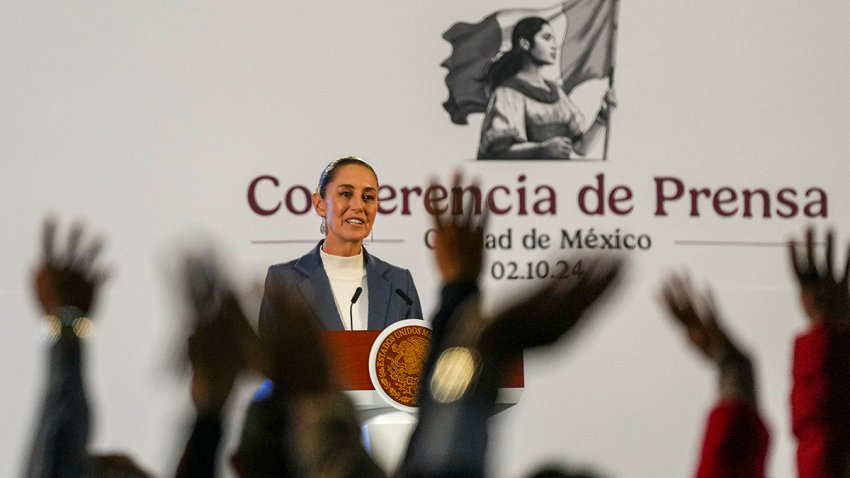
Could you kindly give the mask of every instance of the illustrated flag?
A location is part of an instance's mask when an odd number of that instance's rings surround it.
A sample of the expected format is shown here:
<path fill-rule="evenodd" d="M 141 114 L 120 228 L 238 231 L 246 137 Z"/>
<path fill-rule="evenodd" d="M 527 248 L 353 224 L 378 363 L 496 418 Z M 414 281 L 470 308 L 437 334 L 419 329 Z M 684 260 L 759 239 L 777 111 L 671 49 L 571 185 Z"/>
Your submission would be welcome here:
<path fill-rule="evenodd" d="M 512 30 L 517 22 L 526 17 L 537 16 L 551 21 L 562 15 L 566 15 L 567 25 L 561 56 L 561 76 L 565 83 L 565 91 L 569 92 L 577 84 L 588 79 L 608 76 L 613 64 L 612 33 L 615 0 L 569 0 L 551 7 L 536 9 L 512 9 L 497 11 L 476 24 L 461 22 L 454 24 L 442 35 L 452 46 L 452 54 L 440 65 L 448 69 L 445 81 L 449 91 L 449 98 L 442 104 L 455 124 L 467 124 L 467 116 L 472 113 L 485 112 L 488 101 L 483 82 L 484 71 L 489 62 L 501 51 L 509 51 Z"/>
<path fill-rule="evenodd" d="M 567 27 L 560 55 L 560 67 L 563 90 L 568 94 L 579 84 L 590 79 L 609 77 L 614 67 L 615 15 L 615 0 L 578 0 L 564 3 L 564 10 L 567 17 Z"/>

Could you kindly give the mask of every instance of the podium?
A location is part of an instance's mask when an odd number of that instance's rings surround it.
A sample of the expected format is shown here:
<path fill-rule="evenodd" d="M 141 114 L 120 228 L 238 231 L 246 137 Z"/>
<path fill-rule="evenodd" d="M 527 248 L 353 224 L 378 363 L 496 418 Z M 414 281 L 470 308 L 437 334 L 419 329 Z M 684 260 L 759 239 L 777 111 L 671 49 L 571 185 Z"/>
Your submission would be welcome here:
<path fill-rule="evenodd" d="M 393 473 L 403 458 L 410 435 L 415 427 L 417 418 L 415 408 L 397 403 L 382 390 L 376 389 L 381 384 L 376 384 L 374 359 L 376 349 L 387 335 L 405 325 L 400 323 L 382 331 L 324 331 L 326 346 L 338 384 L 353 402 L 361 427 L 363 443 L 375 461 L 389 473 Z M 524 387 L 523 362 L 521 356 L 510 368 L 500 389 L 496 404 L 496 414 L 518 403 Z M 423 321 L 417 320 L 418 326 L 424 326 Z"/>

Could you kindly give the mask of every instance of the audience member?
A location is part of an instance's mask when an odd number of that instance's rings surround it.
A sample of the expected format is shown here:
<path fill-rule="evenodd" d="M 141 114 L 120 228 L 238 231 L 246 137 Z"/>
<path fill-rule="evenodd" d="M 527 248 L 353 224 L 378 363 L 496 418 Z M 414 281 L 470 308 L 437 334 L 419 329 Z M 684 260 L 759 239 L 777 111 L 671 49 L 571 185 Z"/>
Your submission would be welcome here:
<path fill-rule="evenodd" d="M 834 232 L 827 232 L 823 260 L 817 260 L 815 250 L 814 229 L 808 228 L 805 237 L 804 256 L 796 242 L 789 241 L 790 262 L 800 290 L 800 299 L 811 328 L 795 340 L 792 371 L 791 414 L 793 431 L 798 441 L 797 454 L 798 477 L 803 478 L 833 478 L 850 476 L 850 292 L 847 287 L 850 274 L 850 249 L 842 272 L 834 269 Z"/>
<path fill-rule="evenodd" d="M 196 414 L 192 431 L 177 469 L 176 476 L 189 478 L 215 476 L 218 459 L 218 450 L 223 431 L 225 406 L 239 373 L 248 370 L 263 372 L 266 367 L 265 349 L 247 321 L 234 292 L 229 284 L 224 280 L 213 255 L 196 255 L 189 253 L 183 259 L 183 282 L 185 286 L 186 300 L 190 307 L 190 319 L 192 331 L 188 341 L 188 357 L 192 367 L 191 394 Z"/>
<path fill-rule="evenodd" d="M 187 348 L 192 369 L 191 394 L 195 409 L 194 424 L 175 475 L 182 478 L 216 476 L 227 402 L 239 373 L 252 372 L 268 378 L 246 416 L 241 442 L 232 462 L 239 477 L 385 477 L 363 447 L 352 404 L 335 383 L 318 324 L 298 298 L 269 292 L 265 297 L 287 320 L 270 322 L 261 339 L 249 325 L 233 289 L 211 255 L 186 254 L 183 271 L 192 329 Z M 461 215 L 435 216 L 434 255 L 442 282 L 440 306 L 433 319 L 432 345 L 424 366 L 419 395 L 419 420 L 398 475 L 402 477 L 484 476 L 488 442 L 487 425 L 509 363 L 525 350 L 548 346 L 575 332 L 592 307 L 614 285 L 623 267 L 620 258 L 582 257 L 584 274 L 568 280 L 553 280 L 490 318 L 481 316 L 479 278 L 482 267 L 487 214 L 476 215 L 468 204 Z M 35 272 L 35 292 L 50 332 L 47 385 L 25 473 L 28 477 L 149 476 L 124 454 L 91 455 L 88 451 L 90 413 L 84 379 L 84 345 L 94 326 L 90 319 L 106 274 L 96 262 L 103 245 L 100 239 L 85 240 L 82 226 L 72 226 L 64 249 L 55 247 L 56 222 L 46 220 L 43 235 L 43 255 Z M 798 439 L 797 464 L 800 478 L 850 477 L 850 250 L 843 270 L 834 270 L 834 233 L 827 232 L 823 259 L 817 258 L 814 228 L 808 228 L 803 245 L 789 242 L 790 262 L 800 289 L 800 299 L 811 327 L 795 341 L 791 406 L 793 432 Z M 748 352 L 729 336 L 710 292 L 698 293 L 685 275 L 672 275 L 661 288 L 661 302 L 697 352 L 719 372 L 718 401 L 710 413 L 695 477 L 701 478 L 764 477 L 769 435 L 759 412 L 755 370 Z M 557 467 L 546 467 L 532 476 L 593 476 L 588 472 L 570 473 Z M 453 186 L 460 187 L 463 178 L 457 173 Z"/>
<path fill-rule="evenodd" d="M 713 298 L 710 293 L 698 294 L 693 288 L 687 276 L 675 275 L 668 279 L 662 288 L 661 299 L 669 314 L 687 335 L 690 345 L 714 366 L 718 372 L 719 380 L 718 402 L 709 415 L 700 457 L 695 476 L 699 478 L 761 478 L 765 476 L 765 463 L 770 435 L 758 412 L 754 369 L 748 354 L 730 338 L 717 311 Z"/>
<path fill-rule="evenodd" d="M 318 325 L 305 306 L 295 298 L 273 291 L 265 296 L 288 320 L 269 323 L 261 340 L 251 328 L 231 287 L 224 278 L 212 256 L 196 257 L 190 255 L 183 261 L 188 300 L 193 312 L 193 332 L 189 340 L 189 357 L 193 368 L 192 395 L 196 410 L 195 423 L 176 474 L 179 478 L 215 476 L 224 417 L 223 411 L 237 375 L 245 371 L 256 371 L 268 378 L 247 414 L 240 445 L 232 460 L 235 471 L 242 477 L 384 476 L 366 452 L 359 440 L 359 430 L 350 401 L 333 383 L 328 359 L 325 354 Z"/>
<path fill-rule="evenodd" d="M 85 340 L 91 335 L 94 326 L 90 319 L 107 273 L 96 263 L 104 242 L 99 237 L 85 241 L 83 226 L 75 223 L 70 230 L 64 251 L 55 246 L 57 225 L 54 219 L 46 219 L 43 228 L 42 255 L 34 274 L 34 290 L 50 335 L 50 343 L 47 361 L 47 384 L 40 414 L 37 423 L 25 473 L 26 477 L 76 478 L 90 476 L 148 477 L 128 456 L 116 454 L 91 456 L 87 450 L 90 428 L 90 412 L 84 377 Z"/>
<path fill-rule="evenodd" d="M 575 280 L 555 280 L 490 319 L 482 319 L 478 306 L 478 284 L 484 250 L 483 239 L 488 215 L 475 216 L 471 207 L 465 207 L 465 214 L 434 218 L 435 234 L 435 257 L 443 284 L 440 307 L 433 320 L 432 344 L 420 384 L 419 403 L 419 422 L 410 441 L 400 475 L 406 477 L 484 476 L 488 440 L 487 427 L 497 396 L 499 384 L 503 381 L 507 364 L 525 350 L 552 344 L 572 331 L 590 307 L 614 282 L 621 267 L 620 260 L 584 257 L 586 273 Z M 453 187 L 459 187 L 463 179 L 456 173 Z"/>

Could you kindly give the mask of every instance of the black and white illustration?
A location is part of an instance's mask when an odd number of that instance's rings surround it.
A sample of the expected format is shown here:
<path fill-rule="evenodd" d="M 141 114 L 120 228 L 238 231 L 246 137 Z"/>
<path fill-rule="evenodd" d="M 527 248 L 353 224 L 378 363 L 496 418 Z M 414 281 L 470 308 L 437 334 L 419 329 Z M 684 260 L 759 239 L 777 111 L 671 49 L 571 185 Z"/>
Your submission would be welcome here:
<path fill-rule="evenodd" d="M 446 81 L 450 96 L 443 105 L 454 123 L 465 125 L 471 113 L 484 113 L 476 155 L 477 159 L 555 159 L 566 160 L 576 157 L 592 158 L 598 143 L 603 143 L 597 158 L 607 159 L 607 145 L 612 113 L 617 103 L 613 85 L 617 22 L 617 0 L 571 0 L 547 8 L 535 9 L 513 9 L 497 11 L 476 24 L 456 23 L 442 35 L 453 46 L 452 55 L 441 65 L 448 69 Z M 608 84 L 600 99 L 598 111 L 584 112 L 572 101 L 570 94 L 579 85 L 591 79 L 607 79 Z"/>

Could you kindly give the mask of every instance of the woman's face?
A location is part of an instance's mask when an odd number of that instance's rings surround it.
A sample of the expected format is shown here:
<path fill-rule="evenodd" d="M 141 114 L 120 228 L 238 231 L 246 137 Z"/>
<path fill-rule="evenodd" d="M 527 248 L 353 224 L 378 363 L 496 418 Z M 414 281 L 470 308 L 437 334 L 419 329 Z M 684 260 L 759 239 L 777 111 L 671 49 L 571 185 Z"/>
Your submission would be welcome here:
<path fill-rule="evenodd" d="M 339 247 L 360 246 L 365 238 L 369 236 L 378 208 L 378 184 L 376 176 L 368 168 L 355 164 L 341 166 L 336 170 L 333 180 L 327 184 L 324 198 L 314 192 L 313 199 L 314 208 L 319 215 L 324 217 L 327 228 L 325 250 L 329 253 L 337 252 Z"/>
<path fill-rule="evenodd" d="M 532 45 L 529 51 L 531 58 L 536 62 L 540 64 L 553 64 L 556 59 L 558 49 L 557 40 L 551 27 L 548 23 L 544 23 L 539 31 L 534 36 Z"/>

